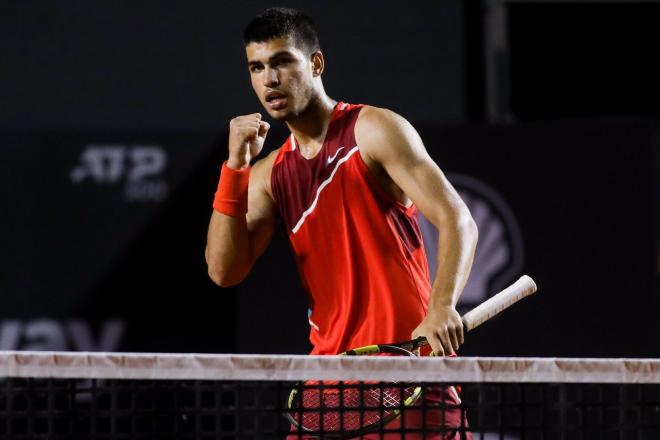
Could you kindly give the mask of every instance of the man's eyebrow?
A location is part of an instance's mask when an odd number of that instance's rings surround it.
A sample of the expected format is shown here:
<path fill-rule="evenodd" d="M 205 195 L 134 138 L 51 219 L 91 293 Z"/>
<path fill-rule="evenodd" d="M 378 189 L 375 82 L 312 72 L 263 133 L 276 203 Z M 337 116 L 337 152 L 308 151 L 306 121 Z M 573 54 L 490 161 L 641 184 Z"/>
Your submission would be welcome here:
<path fill-rule="evenodd" d="M 277 52 L 270 57 L 270 60 L 284 56 L 287 56 L 294 57 L 294 54 L 291 52 L 287 50 L 285 50 Z"/>
<path fill-rule="evenodd" d="M 268 61 L 271 61 L 277 58 L 284 57 L 295 57 L 295 55 L 289 51 L 288 50 L 285 50 L 277 52 L 270 57 Z M 248 66 L 263 64 L 261 63 L 263 62 L 256 60 L 251 60 L 247 62 Z"/>

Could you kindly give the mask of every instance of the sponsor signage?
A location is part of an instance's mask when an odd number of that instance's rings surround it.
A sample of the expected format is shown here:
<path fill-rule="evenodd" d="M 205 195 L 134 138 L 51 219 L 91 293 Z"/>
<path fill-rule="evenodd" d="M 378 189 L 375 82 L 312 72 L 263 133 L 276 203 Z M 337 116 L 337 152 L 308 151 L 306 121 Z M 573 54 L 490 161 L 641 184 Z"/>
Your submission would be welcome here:
<path fill-rule="evenodd" d="M 126 329 L 126 321 L 113 319 L 103 321 L 97 334 L 93 333 L 91 322 L 77 319 L 64 321 L 48 318 L 41 318 L 26 321 L 14 320 L 6 320 L 0 321 L 0 350 L 34 350 L 57 351 L 98 351 L 107 352 L 116 351 L 120 348 Z"/>
<path fill-rule="evenodd" d="M 123 185 L 123 196 L 125 201 L 162 201 L 168 195 L 168 184 L 164 177 L 168 157 L 167 152 L 162 146 L 152 145 L 93 144 L 89 144 L 83 150 L 80 156 L 79 162 L 71 171 L 69 175 L 70 181 L 74 184 L 81 184 L 90 183 L 100 185 Z"/>

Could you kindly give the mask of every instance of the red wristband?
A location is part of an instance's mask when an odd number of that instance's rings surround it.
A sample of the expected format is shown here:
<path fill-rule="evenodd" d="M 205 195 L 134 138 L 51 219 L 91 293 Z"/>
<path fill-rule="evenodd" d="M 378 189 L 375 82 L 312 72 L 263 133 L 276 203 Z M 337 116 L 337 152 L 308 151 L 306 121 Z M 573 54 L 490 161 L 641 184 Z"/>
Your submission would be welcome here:
<path fill-rule="evenodd" d="M 247 212 L 248 198 L 248 189 L 250 170 L 249 166 L 242 170 L 236 170 L 228 167 L 225 161 L 222 166 L 221 175 L 213 204 L 213 208 L 217 211 L 223 214 L 234 217 L 244 216 Z"/>

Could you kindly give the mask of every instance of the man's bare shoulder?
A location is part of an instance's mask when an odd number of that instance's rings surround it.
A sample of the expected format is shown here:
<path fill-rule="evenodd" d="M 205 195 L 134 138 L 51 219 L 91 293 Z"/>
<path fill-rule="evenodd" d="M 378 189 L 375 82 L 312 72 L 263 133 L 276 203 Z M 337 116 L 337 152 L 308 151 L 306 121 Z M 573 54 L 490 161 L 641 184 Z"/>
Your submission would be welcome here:
<path fill-rule="evenodd" d="M 367 130 L 371 131 L 376 129 L 385 130 L 402 127 L 409 124 L 404 117 L 396 113 L 389 109 L 380 107 L 376 107 L 369 105 L 365 105 L 360 112 L 360 113 L 355 124 L 356 129 L 363 130 Z"/>
<path fill-rule="evenodd" d="M 370 128 L 375 128 L 379 125 L 396 125 L 407 121 L 401 116 L 393 111 L 386 108 L 364 105 L 360 113 L 356 122 L 357 126 L 361 125 L 365 125 Z"/>
<path fill-rule="evenodd" d="M 402 141 L 412 136 L 416 136 L 416 132 L 410 123 L 404 118 L 398 114 L 388 109 L 370 106 L 364 106 L 359 115 L 355 127 L 355 133 L 356 139 L 361 148 L 363 148 L 367 154 L 378 153 L 373 150 L 381 150 L 388 147 L 396 148 L 402 145 Z"/>

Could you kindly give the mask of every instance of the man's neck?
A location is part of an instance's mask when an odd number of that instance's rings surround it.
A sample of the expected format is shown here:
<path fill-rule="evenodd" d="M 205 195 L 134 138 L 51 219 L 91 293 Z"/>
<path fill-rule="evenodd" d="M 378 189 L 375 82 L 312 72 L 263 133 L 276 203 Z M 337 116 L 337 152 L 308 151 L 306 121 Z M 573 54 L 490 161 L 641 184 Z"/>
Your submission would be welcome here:
<path fill-rule="evenodd" d="M 323 93 L 320 97 L 313 99 L 304 113 L 294 120 L 287 121 L 287 125 L 299 144 L 298 146 L 302 155 L 308 158 L 315 157 L 322 146 L 336 101 L 332 99 Z"/>

